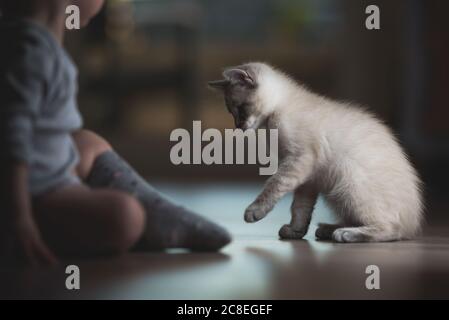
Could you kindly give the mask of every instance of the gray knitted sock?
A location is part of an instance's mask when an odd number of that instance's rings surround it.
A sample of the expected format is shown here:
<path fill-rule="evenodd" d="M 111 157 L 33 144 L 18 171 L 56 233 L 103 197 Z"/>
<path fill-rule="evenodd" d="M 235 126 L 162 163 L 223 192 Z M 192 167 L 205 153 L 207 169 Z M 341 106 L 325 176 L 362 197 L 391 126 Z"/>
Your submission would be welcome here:
<path fill-rule="evenodd" d="M 94 188 L 108 188 L 120 190 L 134 195 L 142 204 L 147 214 L 146 230 L 139 244 L 139 248 L 150 250 L 159 250 L 169 248 L 185 248 L 198 251 L 211 251 L 218 250 L 229 243 L 231 239 L 230 234 L 223 228 L 203 217 L 173 203 L 166 199 L 133 170 L 128 163 L 113 151 L 108 151 L 98 156 L 86 181 L 88 185 Z"/>

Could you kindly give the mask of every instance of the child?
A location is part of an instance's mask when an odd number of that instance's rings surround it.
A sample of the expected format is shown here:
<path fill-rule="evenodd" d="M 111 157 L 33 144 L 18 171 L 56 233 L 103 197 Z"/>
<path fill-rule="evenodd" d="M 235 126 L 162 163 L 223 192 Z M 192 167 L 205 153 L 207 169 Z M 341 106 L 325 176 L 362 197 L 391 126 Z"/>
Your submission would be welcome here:
<path fill-rule="evenodd" d="M 0 38 L 3 43 L 0 56 L 0 259 L 9 261 L 19 259 L 30 264 L 49 264 L 57 262 L 55 255 L 80 254 L 98 255 L 124 252 L 137 246 L 142 249 L 185 248 L 195 250 L 217 250 L 230 242 L 230 236 L 224 229 L 201 217 L 171 203 L 163 198 L 117 155 L 106 141 L 94 133 L 81 129 L 82 121 L 76 104 L 77 70 L 61 45 L 65 28 L 65 8 L 72 3 L 80 7 L 81 25 L 86 25 L 92 17 L 96 15 L 103 5 L 103 0 L 0 0 Z"/>

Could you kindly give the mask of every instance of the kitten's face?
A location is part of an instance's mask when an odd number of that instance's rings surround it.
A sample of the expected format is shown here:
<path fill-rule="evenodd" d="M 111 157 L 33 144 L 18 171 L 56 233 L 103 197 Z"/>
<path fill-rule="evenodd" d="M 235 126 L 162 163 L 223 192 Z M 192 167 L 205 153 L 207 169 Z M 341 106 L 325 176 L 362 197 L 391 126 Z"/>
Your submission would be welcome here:
<path fill-rule="evenodd" d="M 224 93 L 225 103 L 229 112 L 232 114 L 236 127 L 244 130 L 251 128 L 256 129 L 261 125 L 261 112 L 257 111 L 260 109 L 257 102 L 257 92 L 258 86 L 256 78 L 257 74 L 248 66 L 240 66 L 238 67 L 226 69 L 223 74 L 224 78 L 223 80 L 212 81 L 208 83 L 210 87 L 218 89 Z"/>

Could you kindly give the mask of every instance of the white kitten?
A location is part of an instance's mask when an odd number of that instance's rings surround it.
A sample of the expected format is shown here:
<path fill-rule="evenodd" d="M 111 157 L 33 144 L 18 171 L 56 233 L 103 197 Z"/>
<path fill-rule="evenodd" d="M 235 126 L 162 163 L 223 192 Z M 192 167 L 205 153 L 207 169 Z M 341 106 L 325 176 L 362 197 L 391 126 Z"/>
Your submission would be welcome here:
<path fill-rule="evenodd" d="M 246 222 L 255 222 L 265 217 L 272 209 L 278 200 L 289 192 L 295 192 L 291 210 L 292 218 L 290 224 L 285 225 L 278 231 L 281 238 L 293 239 L 302 238 L 307 232 L 318 193 L 322 194 L 340 219 L 340 223 L 335 225 L 320 224 L 315 237 L 342 242 L 388 241 L 413 238 L 419 231 L 422 219 L 423 205 L 419 178 L 391 131 L 373 115 L 349 104 L 336 102 L 312 93 L 281 72 L 264 63 L 251 63 L 228 69 L 223 73 L 225 79 L 208 83 L 213 87 L 223 89 L 227 107 L 234 117 L 236 126 L 243 129 L 265 127 L 278 129 L 281 158 L 278 172 L 268 179 L 263 191 L 245 211 Z"/>

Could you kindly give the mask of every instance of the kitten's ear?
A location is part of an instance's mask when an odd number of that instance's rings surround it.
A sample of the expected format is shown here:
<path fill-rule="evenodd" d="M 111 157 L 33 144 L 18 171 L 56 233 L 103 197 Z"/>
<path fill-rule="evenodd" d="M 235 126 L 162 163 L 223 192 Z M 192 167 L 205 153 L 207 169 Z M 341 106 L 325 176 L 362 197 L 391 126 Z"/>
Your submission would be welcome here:
<path fill-rule="evenodd" d="M 219 90 L 223 91 L 226 87 L 227 86 L 229 85 L 230 81 L 225 79 L 221 80 L 210 81 L 208 82 L 208 86 L 213 89 Z"/>
<path fill-rule="evenodd" d="M 239 84 L 250 87 L 255 87 L 255 82 L 251 75 L 246 71 L 242 69 L 238 68 L 232 68 L 224 71 L 223 74 L 224 77 L 234 84 Z"/>

